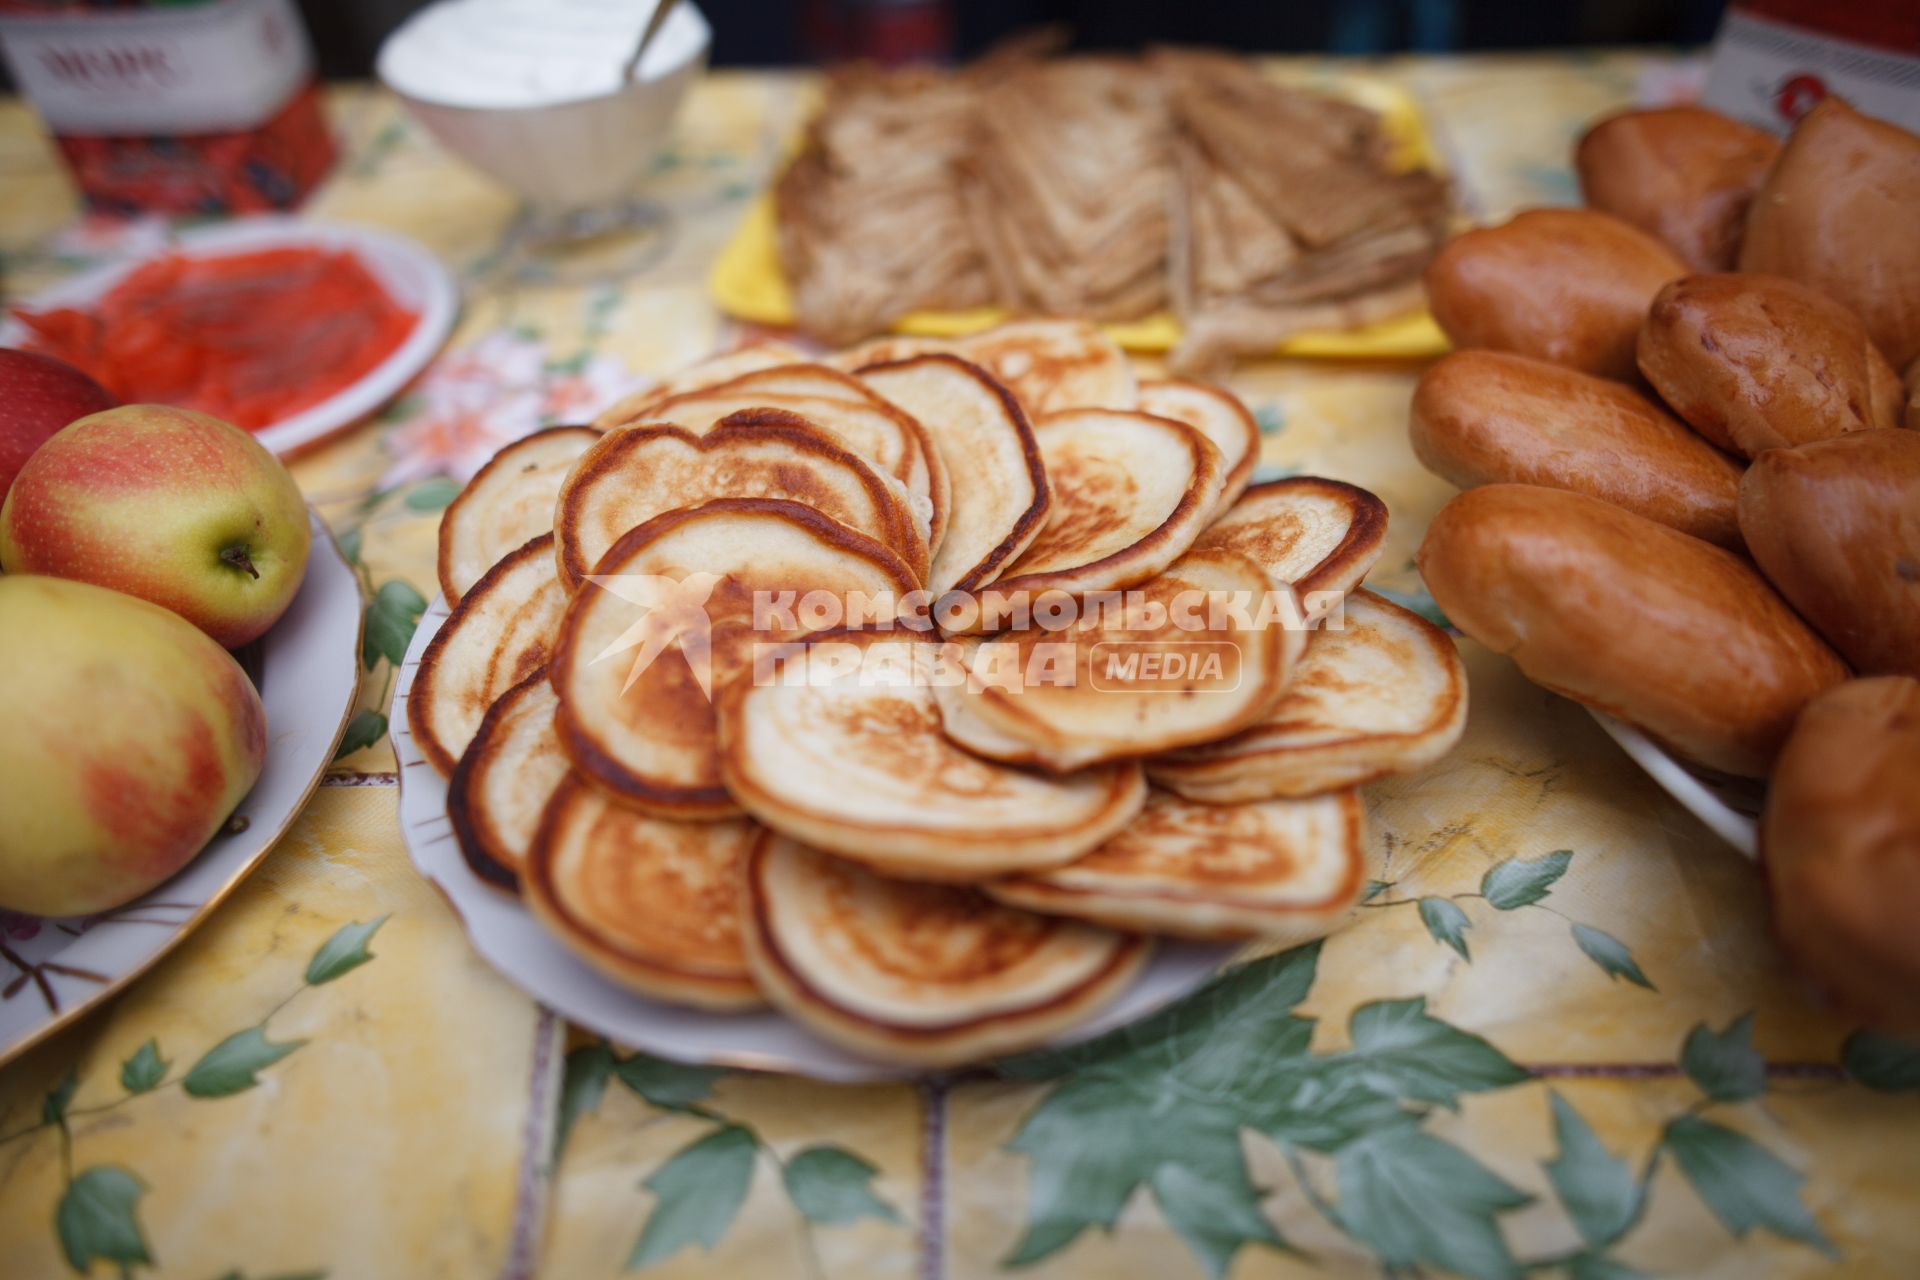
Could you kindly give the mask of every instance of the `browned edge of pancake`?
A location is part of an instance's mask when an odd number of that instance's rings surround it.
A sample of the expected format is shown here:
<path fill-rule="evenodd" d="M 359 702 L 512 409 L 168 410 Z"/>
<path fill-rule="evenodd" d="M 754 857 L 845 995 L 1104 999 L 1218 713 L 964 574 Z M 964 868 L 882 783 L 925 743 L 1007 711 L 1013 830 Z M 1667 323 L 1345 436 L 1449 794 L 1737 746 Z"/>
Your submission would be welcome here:
<path fill-rule="evenodd" d="M 761 995 L 748 977 L 734 981 L 708 972 L 672 966 L 655 958 L 637 955 L 582 920 L 558 893 L 552 877 L 553 830 L 571 797 L 592 785 L 572 773 L 565 778 L 544 809 L 530 848 L 524 880 L 525 897 L 535 914 L 548 916 L 547 927 L 572 947 L 591 952 L 597 959 L 595 967 L 606 973 L 624 972 L 658 976 L 662 986 L 675 985 L 696 989 L 741 1008 L 761 1003 Z"/>
<path fill-rule="evenodd" d="M 458 761 L 426 724 L 426 700 L 437 675 L 440 658 L 451 637 L 457 633 L 457 625 L 498 581 L 528 559 L 541 556 L 551 557 L 554 538 L 550 532 L 531 539 L 504 557 L 483 575 L 453 609 L 429 643 L 420 660 L 407 700 L 407 714 L 410 733 L 423 755 L 442 776 L 450 776 Z"/>
<path fill-rule="evenodd" d="M 1294 489 L 1330 491 L 1349 501 L 1353 517 L 1345 536 L 1304 579 L 1291 585 L 1302 593 L 1324 589 L 1327 583 L 1344 578 L 1358 560 L 1384 540 L 1389 517 L 1388 509 L 1383 500 L 1369 490 L 1347 482 L 1318 476 L 1302 475 L 1277 479 L 1249 486 L 1242 496 L 1241 502 L 1270 493 Z"/>
<path fill-rule="evenodd" d="M 520 891 L 519 874 L 499 853 L 500 838 L 490 822 L 470 806 L 475 773 L 493 758 L 491 738 L 511 700 L 531 686 L 548 679 L 545 665 L 503 693 L 489 708 L 467 750 L 463 752 L 450 777 L 447 795 L 447 814 L 460 850 L 470 870 L 485 883 L 517 897 Z"/>
<path fill-rule="evenodd" d="M 437 542 L 436 574 L 444 599 L 450 609 L 458 603 L 461 593 L 454 589 L 451 578 L 449 529 L 467 497 L 498 465 L 511 460 L 512 456 L 524 446 L 556 433 L 585 432 L 597 439 L 604 433 L 589 425 L 558 425 L 539 430 L 503 446 L 471 477 L 442 513 Z"/>
<path fill-rule="evenodd" d="M 894 540 L 912 545 L 919 539 L 910 514 L 866 459 L 845 448 L 836 438 L 801 415 L 777 408 L 739 410 L 721 419 L 704 437 L 669 422 L 633 423 L 623 428 L 587 460 L 561 493 L 555 521 L 556 532 L 577 515 L 581 489 L 621 466 L 628 451 L 637 448 L 653 435 L 673 436 L 702 453 L 735 440 L 774 439 L 853 468 L 878 509 L 892 513 L 894 526 L 890 532 Z M 562 539 L 557 545 L 562 582 L 576 591 L 593 568 L 581 559 L 577 542 Z"/>
<path fill-rule="evenodd" d="M 693 821 L 738 816 L 742 811 L 725 787 L 661 787 L 637 776 L 601 749 L 576 722 L 564 692 L 573 662 L 572 632 L 596 585 L 589 583 L 567 605 L 555 643 L 548 675 L 561 699 L 554 726 L 557 738 L 576 769 L 626 802 L 657 816 Z M 591 576 L 602 576 L 650 542 L 686 522 L 712 514 L 777 515 L 801 526 L 836 549 L 864 557 L 890 575 L 903 595 L 920 589 L 909 566 L 894 551 L 806 505 L 782 499 L 750 498 L 719 498 L 699 505 L 666 511 L 622 535 L 597 563 Z M 722 690 L 713 690 L 716 713 Z"/>
<path fill-rule="evenodd" d="M 1347 873 L 1336 891 L 1320 901 L 1269 907 L 1245 903 L 1225 893 L 1170 888 L 1132 889 L 1121 887 L 1090 889 L 1060 884 L 1043 876 L 1021 875 L 1005 878 L 1023 889 L 1039 891 L 1044 896 L 1063 899 L 1104 898 L 1220 904 L 1254 912 L 1276 915 L 1298 911 L 1320 911 L 1356 894 L 1366 872 L 1365 841 L 1365 807 L 1357 787 L 1348 787 L 1340 797 L 1346 846 L 1359 854 L 1350 858 Z M 1030 910 L 1045 911 L 1038 906 L 1025 906 Z M 1204 804 L 1182 798 L 1183 803 Z M 1304 800 L 1322 797 L 1300 797 Z"/>
<path fill-rule="evenodd" d="M 954 365 L 992 390 L 1015 423 L 1030 481 L 1036 495 L 1004 539 L 949 589 L 954 593 L 972 592 L 1029 544 L 1051 512 L 1051 490 L 1031 422 L 1019 401 L 1004 384 L 980 366 L 948 353 L 930 353 L 910 358 L 876 362 L 860 367 L 855 373 L 906 368 L 926 362 L 941 362 Z"/>
<path fill-rule="evenodd" d="M 938 543 L 946 522 L 946 508 L 938 499 L 941 486 L 937 478 L 944 470 L 944 465 L 923 426 L 910 414 L 861 383 L 853 375 L 826 365 L 803 361 L 750 371 L 723 382 L 663 399 L 651 408 L 650 413 L 669 416 L 674 405 L 706 399 L 751 394 L 759 384 L 775 380 L 797 369 L 843 386 L 851 402 L 873 410 L 891 418 L 910 434 L 921 451 L 929 480 L 929 498 L 933 505 L 930 521 L 930 545 Z M 817 392 L 797 393 L 779 392 L 780 395 L 824 395 Z"/>
<path fill-rule="evenodd" d="M 1138 933 L 1122 933 L 1120 945 L 1114 947 L 1105 966 L 1077 986 L 1040 1002 L 1012 1011 L 980 1015 L 945 1023 L 916 1025 L 886 1022 L 848 1008 L 816 989 L 797 971 L 779 945 L 767 908 L 768 895 L 762 882 L 762 866 L 778 832 L 764 830 L 746 855 L 747 910 L 752 938 L 759 943 L 763 956 L 784 978 L 791 995 L 825 1011 L 833 1019 L 868 1027 L 888 1038 L 909 1041 L 940 1040 L 981 1026 L 1031 1020 L 1078 1002 L 1111 983 L 1120 971 L 1133 968 L 1150 939 Z M 980 893 L 977 889 L 965 886 L 947 886 L 954 891 Z"/>
<path fill-rule="evenodd" d="M 720 719 L 719 748 L 722 774 L 734 780 L 729 785 L 765 805 L 766 795 L 741 766 L 724 725 L 735 704 L 744 698 L 753 686 L 751 681 L 740 681 L 715 691 L 715 708 Z M 940 643 L 933 635 L 900 628 L 885 632 L 875 628 L 840 627 L 819 631 L 789 642 L 774 651 L 777 658 L 790 656 L 815 643 L 840 642 L 864 643 L 867 637 L 911 642 Z M 890 835 L 948 843 L 965 843 L 968 837 L 958 834 L 948 836 L 916 827 L 857 821 L 840 812 L 823 813 L 808 806 L 783 802 L 765 807 L 798 809 L 814 821 L 835 823 L 873 835 Z M 1139 768 L 1136 760 L 1102 762 L 1083 771 L 1112 770 L 1113 777 L 1099 808 L 1103 819 L 1135 788 Z M 1057 834 L 1050 829 L 1025 827 L 1016 832 L 1002 833 L 995 840 L 1005 842 L 1024 838 L 1045 839 Z M 973 754 L 945 735 L 935 703 L 935 732 L 957 751 Z M 930 874 L 915 878 L 932 883 L 953 883 Z M 871 869 L 873 865 L 855 856 L 835 854 Z M 991 766 L 1013 768 L 1002 761 L 974 757 Z"/>
<path fill-rule="evenodd" d="M 1298 746 L 1258 749 L 1208 760 L 1181 759 L 1181 750 L 1229 745 L 1232 735 L 1173 751 L 1148 762 L 1149 774 L 1193 779 L 1205 785 L 1207 772 L 1266 756 L 1305 756 L 1336 751 L 1358 743 L 1386 743 L 1427 738 L 1455 718 L 1468 694 L 1468 684 L 1457 645 L 1447 633 L 1419 614 L 1362 587 L 1354 593 L 1366 597 L 1373 605 L 1397 614 L 1410 623 L 1448 671 L 1448 690 L 1439 711 L 1419 728 L 1388 733 L 1366 729 L 1341 738 Z M 1389 765 L 1341 785 L 1356 787 L 1399 772 Z M 1239 732 L 1254 733 L 1263 727 L 1258 722 Z"/>
<path fill-rule="evenodd" d="M 1207 382 L 1190 379 L 1168 377 L 1142 380 L 1138 385 L 1142 391 L 1154 386 L 1184 388 L 1223 401 L 1241 424 L 1247 438 L 1247 448 L 1239 461 L 1225 471 L 1223 491 L 1232 494 L 1235 501 L 1247 490 L 1252 472 L 1260 461 L 1261 437 L 1258 420 L 1240 397 L 1228 389 Z M 1223 514 L 1231 507 L 1230 503 L 1218 513 Z"/>

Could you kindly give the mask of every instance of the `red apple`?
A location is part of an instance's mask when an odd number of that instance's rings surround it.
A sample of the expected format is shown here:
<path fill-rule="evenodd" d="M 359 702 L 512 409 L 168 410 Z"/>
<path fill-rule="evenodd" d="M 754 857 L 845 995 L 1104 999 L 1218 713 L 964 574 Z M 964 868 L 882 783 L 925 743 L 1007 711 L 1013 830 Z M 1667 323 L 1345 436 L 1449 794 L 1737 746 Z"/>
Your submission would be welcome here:
<path fill-rule="evenodd" d="M 257 692 L 232 656 L 181 618 L 148 603 L 84 583 L 12 574 L 0 578 L 0 703 L 8 714 L 0 752 L 0 907 L 59 917 L 102 911 L 134 899 L 178 872 L 219 829 L 263 770 L 267 746 L 265 714 Z"/>
<path fill-rule="evenodd" d="M 113 397 L 88 375 L 52 357 L 10 348 L 0 348 L 0 501 L 4 498 L 14 478 L 31 453 L 58 431 L 79 418 L 113 407 Z"/>
<path fill-rule="evenodd" d="M 286 469 L 249 434 L 206 414 L 168 406 L 129 405 L 92 415 L 66 426 L 27 460 L 0 511 L 0 566 L 7 573 L 41 574 L 84 581 L 143 598 L 177 613 L 230 649 L 262 635 L 286 610 L 301 582 L 311 544 L 306 504 Z"/>

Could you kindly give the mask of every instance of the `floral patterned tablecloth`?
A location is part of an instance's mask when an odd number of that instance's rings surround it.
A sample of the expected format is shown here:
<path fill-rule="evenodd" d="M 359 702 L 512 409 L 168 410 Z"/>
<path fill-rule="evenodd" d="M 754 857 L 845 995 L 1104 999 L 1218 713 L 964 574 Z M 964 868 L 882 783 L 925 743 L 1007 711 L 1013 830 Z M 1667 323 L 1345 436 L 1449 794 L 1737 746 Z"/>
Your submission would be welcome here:
<path fill-rule="evenodd" d="M 460 273 L 467 301 L 458 335 L 422 380 L 374 422 L 296 463 L 295 475 L 363 576 L 367 596 L 361 707 L 335 769 L 286 840 L 194 936 L 119 1000 L 0 1073 L 0 1276 L 400 1277 L 825 1276 L 830 1277 L 1512 1275 L 1920 1275 L 1920 1054 L 1856 1029 L 1811 998 L 1771 945 L 1760 875 L 1647 782 L 1579 709 L 1528 685 L 1506 661 L 1465 642 L 1474 710 L 1464 743 L 1436 769 L 1368 791 L 1383 868 L 1356 926 L 1320 945 L 1253 960 L 1192 1001 L 1097 1044 L 928 1083 L 850 1087 L 673 1065 L 572 1031 L 486 968 L 402 850 L 382 709 L 431 579 L 437 512 L 494 447 L 543 423 L 576 419 L 646 376 L 739 339 L 705 298 L 706 266 L 771 168 L 807 90 L 794 76 L 713 75 L 697 90 L 650 189 L 667 217 L 648 260 L 539 278 L 502 266 L 513 201 L 439 151 L 379 91 L 347 86 L 328 95 L 346 157 L 310 212 L 397 228 L 433 247 Z M 1397 61 L 1382 67 L 1418 93 L 1470 209 L 1483 216 L 1573 198 L 1567 148 L 1585 121 L 1625 103 L 1686 93 L 1696 69 L 1668 58 L 1612 56 Z M 1375 583 L 1429 609 L 1410 562 L 1422 528 L 1451 491 L 1418 469 L 1404 439 L 1412 367 L 1271 363 L 1236 376 L 1264 429 L 1263 474 L 1317 472 L 1367 484 L 1390 503 L 1393 535 Z M 0 103 L 0 270 L 12 298 L 163 232 L 77 223 L 70 188 L 29 111 Z"/>

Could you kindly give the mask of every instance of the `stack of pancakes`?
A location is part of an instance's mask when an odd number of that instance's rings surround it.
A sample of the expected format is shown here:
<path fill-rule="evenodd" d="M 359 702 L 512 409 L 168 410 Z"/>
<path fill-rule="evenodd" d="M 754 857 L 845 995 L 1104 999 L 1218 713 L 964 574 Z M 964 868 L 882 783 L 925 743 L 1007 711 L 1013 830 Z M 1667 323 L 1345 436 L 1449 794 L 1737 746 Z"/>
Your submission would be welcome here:
<path fill-rule="evenodd" d="M 523 901 L 565 944 L 613 979 L 651 997 L 722 1010 L 770 1003 L 832 1041 L 892 1062 L 944 1066 L 1041 1043 L 1124 990 L 1150 954 L 1148 935 L 1302 941 L 1339 928 L 1356 906 L 1369 863 L 1359 783 L 1428 765 L 1453 745 L 1465 721 L 1465 677 L 1450 640 L 1423 620 L 1356 587 L 1380 552 L 1387 514 L 1377 497 L 1339 481 L 1300 477 L 1249 486 L 1259 440 L 1251 415 L 1229 392 L 1191 382 L 1137 379 L 1119 350 L 1085 322 L 1028 322 L 946 344 L 885 342 L 811 362 L 790 348 L 750 348 L 680 373 L 581 426 L 543 431 L 504 448 L 446 511 L 438 563 L 451 615 L 426 650 L 408 701 L 409 727 L 428 762 L 450 776 L 449 817 L 473 872 Z M 1344 627 L 1311 627 L 1317 610 L 1345 591 Z"/>
<path fill-rule="evenodd" d="M 1296 332 L 1357 326 L 1420 306 L 1419 274 L 1444 238 L 1449 211 L 1445 183 L 1426 170 L 1401 171 L 1375 114 L 1352 103 L 1279 85 L 1248 59 L 1222 53 L 1161 49 L 1140 57 L 1002 54 L 958 71 L 851 69 L 831 79 L 824 106 L 775 190 L 778 246 L 801 326 L 826 342 L 847 342 L 886 328 L 908 311 L 994 305 L 1019 313 L 1127 321 L 1172 309 L 1184 326 L 1176 367 L 1214 368 L 1238 353 L 1268 351 Z"/>

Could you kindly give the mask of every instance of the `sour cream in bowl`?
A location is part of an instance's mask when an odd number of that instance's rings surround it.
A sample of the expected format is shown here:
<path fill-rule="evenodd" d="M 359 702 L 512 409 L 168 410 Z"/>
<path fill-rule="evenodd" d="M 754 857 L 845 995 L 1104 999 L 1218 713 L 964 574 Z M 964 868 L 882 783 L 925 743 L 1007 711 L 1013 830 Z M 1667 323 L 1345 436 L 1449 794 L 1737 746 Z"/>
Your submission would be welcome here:
<path fill-rule="evenodd" d="M 667 17 L 630 83 L 623 80 L 624 64 L 654 9 L 647 0 L 441 0 L 411 17 L 384 42 L 376 64 L 379 77 L 442 145 L 525 197 L 539 211 L 563 213 L 603 208 L 627 197 L 657 160 L 685 92 L 705 66 L 711 29 L 695 6 L 683 0 Z"/>

